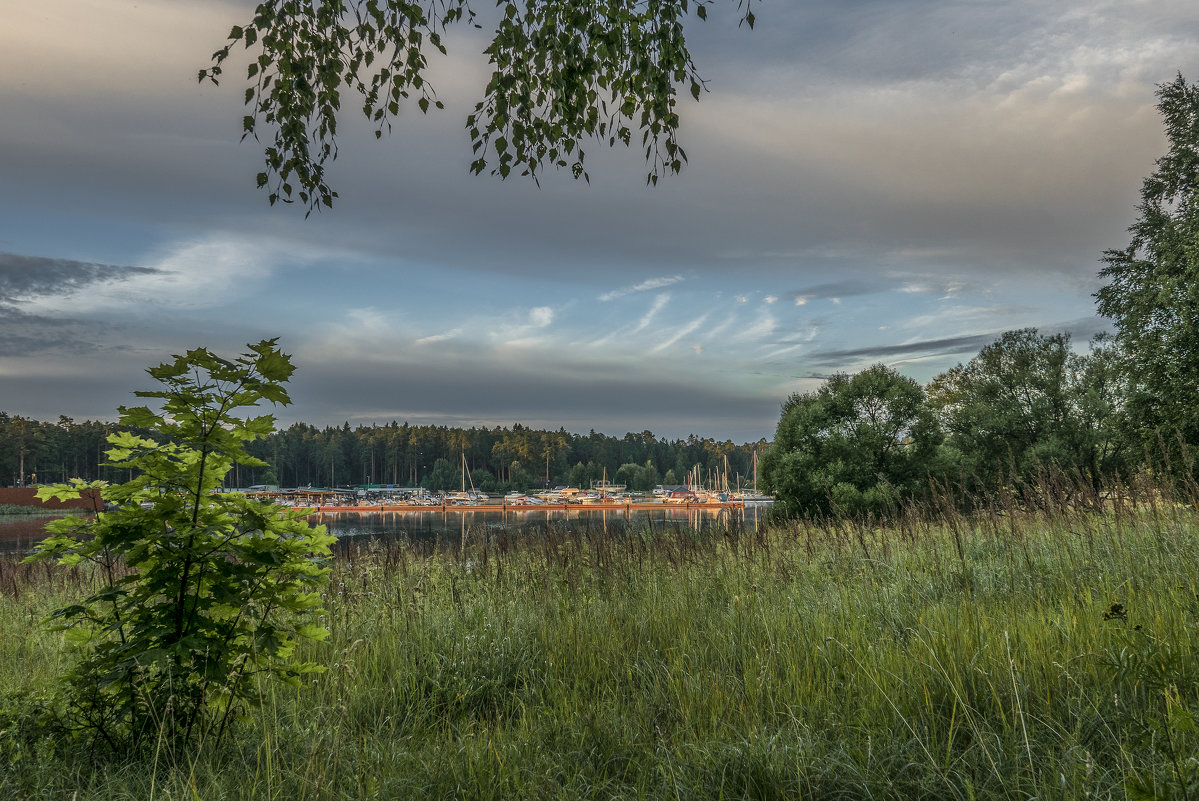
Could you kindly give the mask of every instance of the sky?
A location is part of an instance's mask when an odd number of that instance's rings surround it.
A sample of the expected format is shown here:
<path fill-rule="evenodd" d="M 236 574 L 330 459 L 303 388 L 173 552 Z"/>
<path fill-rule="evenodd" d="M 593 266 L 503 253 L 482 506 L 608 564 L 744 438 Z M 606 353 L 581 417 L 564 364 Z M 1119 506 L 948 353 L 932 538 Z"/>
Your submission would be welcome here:
<path fill-rule="evenodd" d="M 772 436 L 787 395 L 814 390 L 828 375 L 884 363 L 922 383 L 971 356 L 1005 330 L 1068 331 L 1079 349 L 1107 326 L 1092 302 L 1104 250 L 1126 247 L 1142 182 L 1166 147 L 1153 91 L 1179 74 L 1199 80 L 1199 17 L 1192 0 L 761 0 L 754 31 L 737 25 L 736 3 L 727 0 L 687 27 L 690 46 L 709 89 L 697 104 L 682 91 L 680 141 L 691 160 L 681 173 L 648 188 L 638 150 L 589 148 L 590 184 L 550 171 L 540 184 L 468 174 L 472 150 L 463 124 L 487 81 L 484 32 L 453 28 L 428 73 L 447 109 L 424 116 L 409 105 L 381 141 L 349 101 L 329 182 L 341 195 L 333 209 L 305 218 L 302 209 L 269 205 L 253 183 L 263 156 L 253 141 L 240 142 L 243 85 L 231 69 L 219 88 L 195 80 L 232 25 L 247 22 L 254 3 L 207 0 L 0 0 L 5 22 L 0 28 L 0 411 L 39 418 L 112 419 L 134 390 L 154 388 L 144 369 L 200 345 L 228 355 L 274 336 L 298 367 L 279 423 L 527 426 L 755 441 Z M 485 21 L 493 4 L 475 4 Z"/>

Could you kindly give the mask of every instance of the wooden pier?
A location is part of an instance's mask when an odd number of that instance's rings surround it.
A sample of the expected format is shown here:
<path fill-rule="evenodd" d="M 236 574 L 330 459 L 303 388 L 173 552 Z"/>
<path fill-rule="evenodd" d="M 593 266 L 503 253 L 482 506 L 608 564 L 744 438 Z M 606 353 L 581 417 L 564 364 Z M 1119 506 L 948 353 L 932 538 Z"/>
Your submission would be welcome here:
<path fill-rule="evenodd" d="M 650 502 L 573 504 L 567 503 L 523 504 L 482 504 L 474 505 L 464 504 L 416 505 L 398 504 L 350 506 L 344 505 L 312 506 L 313 514 L 328 514 L 386 512 L 391 513 L 434 512 L 452 513 L 487 512 L 516 513 L 550 511 L 627 511 L 744 509 L 744 502 L 708 502 L 656 503 Z"/>

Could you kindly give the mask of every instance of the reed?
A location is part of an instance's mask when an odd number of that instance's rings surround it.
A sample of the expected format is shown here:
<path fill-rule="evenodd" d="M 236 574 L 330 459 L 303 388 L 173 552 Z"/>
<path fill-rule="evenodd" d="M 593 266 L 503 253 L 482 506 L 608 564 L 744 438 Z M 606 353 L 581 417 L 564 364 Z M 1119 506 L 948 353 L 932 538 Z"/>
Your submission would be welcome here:
<path fill-rule="evenodd" d="M 900 510 L 887 521 L 793 521 L 758 530 L 597 532 L 554 529 L 519 537 L 477 531 L 438 542 L 370 541 L 342 546 L 326 603 L 332 640 L 309 653 L 329 669 L 301 690 L 275 688 L 222 748 L 173 753 L 165 744 L 117 759 L 53 736 L 53 725 L 31 723 L 30 708 L 63 665 L 62 644 L 36 623 L 88 576 L 0 561 L 0 687 L 12 688 L 0 708 L 0 797 L 21 799 L 662 798 L 1000 798 L 1199 797 L 1199 735 L 1193 714 L 1199 709 L 1199 515 L 1144 482 L 1084 497 L 1063 490 L 1051 504 L 1008 493 L 973 503 Z"/>

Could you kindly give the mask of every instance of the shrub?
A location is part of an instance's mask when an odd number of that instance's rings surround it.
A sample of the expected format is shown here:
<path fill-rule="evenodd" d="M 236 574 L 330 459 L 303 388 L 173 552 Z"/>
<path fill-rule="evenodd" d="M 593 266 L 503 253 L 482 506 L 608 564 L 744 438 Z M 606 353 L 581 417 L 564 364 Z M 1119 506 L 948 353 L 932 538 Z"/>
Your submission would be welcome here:
<path fill-rule="evenodd" d="M 72 730 L 123 751 L 153 736 L 176 744 L 221 736 L 238 713 L 258 701 L 261 676 L 293 682 L 319 667 L 295 660 L 296 638 L 323 639 L 329 631 L 312 623 L 329 570 L 323 563 L 333 538 L 303 521 L 304 512 L 217 490 L 234 464 L 263 466 L 244 449 L 246 444 L 273 431 L 273 415 L 238 418 L 237 411 L 291 402 L 283 385 L 295 369 L 273 340 L 264 340 L 231 361 L 199 348 L 147 371 L 166 388 L 136 395 L 161 400 L 162 411 L 121 407 L 121 423 L 127 430 L 109 436 L 108 464 L 129 471 L 133 478 L 121 485 L 77 480 L 39 489 L 39 498 L 68 498 L 98 487 L 108 508 L 91 519 L 69 517 L 48 524 L 52 536 L 41 542 L 29 560 L 54 559 L 65 565 L 90 565 L 100 589 L 82 601 L 57 610 L 47 622 L 79 648 L 79 660 L 63 679 L 63 716 Z"/>

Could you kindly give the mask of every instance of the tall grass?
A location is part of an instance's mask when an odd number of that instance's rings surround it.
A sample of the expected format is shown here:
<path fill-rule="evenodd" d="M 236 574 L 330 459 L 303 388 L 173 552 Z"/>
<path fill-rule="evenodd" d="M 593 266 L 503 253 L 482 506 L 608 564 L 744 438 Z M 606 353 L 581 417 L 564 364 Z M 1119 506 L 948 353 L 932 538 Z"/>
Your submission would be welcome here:
<path fill-rule="evenodd" d="M 1112 493 L 1032 505 L 998 496 L 964 517 L 953 504 L 900 514 L 885 524 L 830 521 L 700 534 L 668 529 L 612 533 L 554 530 L 520 538 L 477 532 L 442 542 L 361 542 L 341 549 L 326 604 L 332 642 L 311 649 L 328 671 L 302 690 L 269 689 L 265 702 L 223 748 L 173 754 L 167 744 L 119 760 L 45 735 L 28 722 L 29 697 L 48 687 L 65 660 L 60 642 L 36 623 L 88 576 L 0 562 L 0 687 L 15 689 L 0 727 L 0 797 L 21 799 L 660 798 L 1091 798 L 1166 795 L 1197 799 L 1199 575 L 1199 516 L 1147 485 Z"/>

